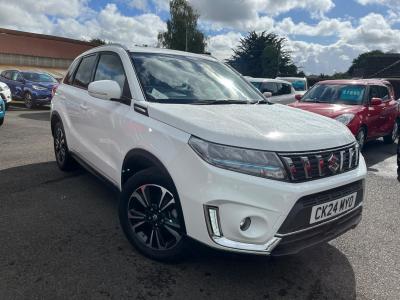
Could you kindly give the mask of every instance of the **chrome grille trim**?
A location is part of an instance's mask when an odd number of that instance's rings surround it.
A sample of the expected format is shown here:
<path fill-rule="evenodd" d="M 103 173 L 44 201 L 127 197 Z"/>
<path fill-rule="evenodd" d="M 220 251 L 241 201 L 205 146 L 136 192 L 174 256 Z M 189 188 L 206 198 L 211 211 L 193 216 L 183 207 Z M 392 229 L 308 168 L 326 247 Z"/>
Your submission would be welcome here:
<path fill-rule="evenodd" d="M 284 153 L 277 153 L 282 160 L 287 170 L 290 179 L 294 182 L 300 182 L 332 176 L 352 170 L 358 167 L 359 159 L 359 148 L 357 142 L 346 146 L 330 149 L 298 153 L 292 153 L 288 152 Z M 337 166 L 333 165 L 334 162 Z"/>

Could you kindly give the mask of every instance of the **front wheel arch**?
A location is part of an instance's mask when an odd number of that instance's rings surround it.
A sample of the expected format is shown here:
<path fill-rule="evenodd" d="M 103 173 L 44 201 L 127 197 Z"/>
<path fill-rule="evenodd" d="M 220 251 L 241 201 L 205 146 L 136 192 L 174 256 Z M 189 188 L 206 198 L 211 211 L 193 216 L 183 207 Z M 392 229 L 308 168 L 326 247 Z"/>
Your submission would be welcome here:
<path fill-rule="evenodd" d="M 183 213 L 183 209 L 181 203 L 182 200 L 177 189 L 173 178 L 163 163 L 154 155 L 148 151 L 143 149 L 131 149 L 126 155 L 124 159 L 121 171 L 121 190 L 125 183 L 135 174 L 141 171 L 152 168 L 156 168 L 159 172 L 170 179 L 174 189 L 180 200 L 179 207 L 182 214 L 184 231 L 186 234 L 185 217 Z"/>

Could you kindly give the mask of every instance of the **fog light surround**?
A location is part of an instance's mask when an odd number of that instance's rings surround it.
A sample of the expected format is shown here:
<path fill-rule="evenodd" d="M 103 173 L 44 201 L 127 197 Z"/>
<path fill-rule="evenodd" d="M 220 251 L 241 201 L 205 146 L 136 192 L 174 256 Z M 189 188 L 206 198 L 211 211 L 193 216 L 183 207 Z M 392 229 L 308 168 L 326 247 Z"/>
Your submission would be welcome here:
<path fill-rule="evenodd" d="M 239 227 L 241 231 L 245 231 L 248 230 L 251 224 L 251 218 L 249 217 L 247 217 L 243 219 L 240 223 Z"/>

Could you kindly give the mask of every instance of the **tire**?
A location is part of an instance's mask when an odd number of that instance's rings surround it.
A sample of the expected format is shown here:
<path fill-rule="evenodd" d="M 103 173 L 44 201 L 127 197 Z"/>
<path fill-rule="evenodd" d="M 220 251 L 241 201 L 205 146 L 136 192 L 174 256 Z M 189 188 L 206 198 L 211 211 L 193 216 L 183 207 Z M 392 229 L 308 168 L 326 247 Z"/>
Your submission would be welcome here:
<path fill-rule="evenodd" d="M 76 161 L 72 157 L 68 149 L 65 133 L 61 122 L 59 120 L 54 127 L 54 135 L 53 139 L 54 143 L 54 150 L 57 164 L 60 170 L 65 171 L 70 171 L 76 169 L 77 165 Z"/>
<path fill-rule="evenodd" d="M 124 186 L 120 196 L 119 209 L 119 217 L 122 228 L 128 240 L 139 252 L 148 257 L 155 260 L 167 262 L 173 262 L 181 260 L 184 257 L 187 241 L 182 210 L 176 189 L 171 179 L 156 168 L 150 168 L 139 172 L 128 179 Z"/>
<path fill-rule="evenodd" d="M 29 109 L 32 109 L 36 107 L 35 101 L 32 99 L 32 95 L 28 92 L 27 91 L 24 95 L 24 99 L 25 107 Z"/>
<path fill-rule="evenodd" d="M 393 144 L 398 136 L 399 128 L 399 123 L 397 120 L 394 124 L 392 131 L 389 135 L 383 137 L 385 143 L 388 144 Z"/>
<path fill-rule="evenodd" d="M 360 152 L 363 151 L 366 141 L 367 137 L 366 133 L 366 129 L 365 128 L 361 128 L 358 132 L 356 136 L 356 139 L 359 145 L 359 148 Z"/>
<path fill-rule="evenodd" d="M 2 126 L 4 122 L 5 117 L 4 119 L 4 117 L 0 119 L 0 126 Z"/>

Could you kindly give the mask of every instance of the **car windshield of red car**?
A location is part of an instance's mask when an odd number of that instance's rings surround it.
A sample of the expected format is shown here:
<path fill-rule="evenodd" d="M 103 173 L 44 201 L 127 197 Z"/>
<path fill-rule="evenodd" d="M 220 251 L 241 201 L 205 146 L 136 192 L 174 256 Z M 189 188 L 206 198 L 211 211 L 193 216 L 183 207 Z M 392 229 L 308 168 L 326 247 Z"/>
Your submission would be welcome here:
<path fill-rule="evenodd" d="M 359 105 L 363 102 L 365 91 L 365 86 L 361 85 L 322 84 L 317 84 L 303 97 L 302 102 L 328 103 L 333 104 Z"/>

